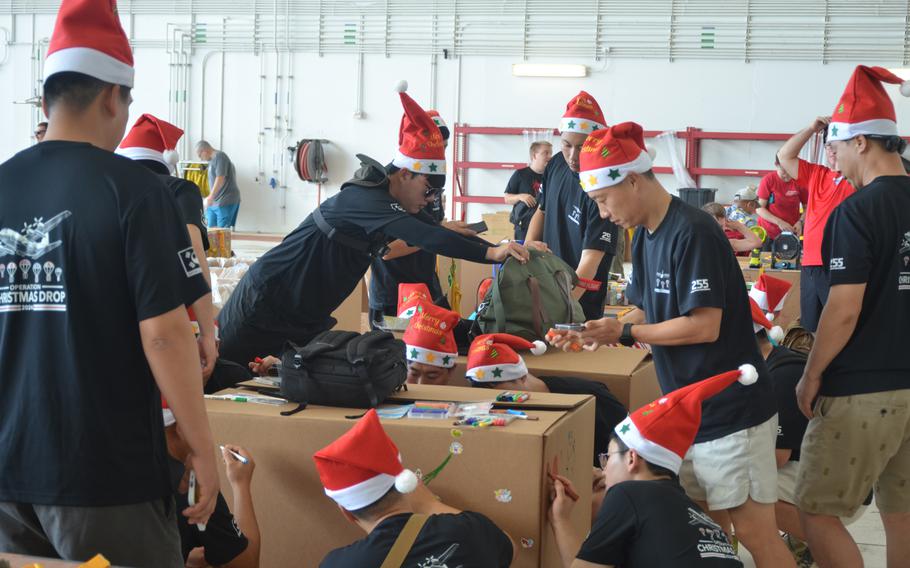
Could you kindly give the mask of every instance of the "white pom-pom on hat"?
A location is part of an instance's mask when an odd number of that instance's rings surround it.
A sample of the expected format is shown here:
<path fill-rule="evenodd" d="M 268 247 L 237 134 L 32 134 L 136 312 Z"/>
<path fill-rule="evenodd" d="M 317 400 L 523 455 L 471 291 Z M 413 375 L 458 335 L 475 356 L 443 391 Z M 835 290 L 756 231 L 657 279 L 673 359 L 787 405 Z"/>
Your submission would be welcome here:
<path fill-rule="evenodd" d="M 399 493 L 406 494 L 413 492 L 417 487 L 418 483 L 418 479 L 415 473 L 409 469 L 405 469 L 395 477 L 395 488 Z"/>
<path fill-rule="evenodd" d="M 903 81 L 900 85 L 899 89 L 901 94 L 906 97 L 910 97 L 910 81 Z"/>
<path fill-rule="evenodd" d="M 395 89 L 395 91 L 400 93 L 408 91 L 407 90 L 409 85 L 408 84 L 407 80 L 401 80 L 396 84 Z"/>
<path fill-rule="evenodd" d="M 547 351 L 547 344 L 539 340 L 535 340 L 532 345 L 530 352 L 534 355 L 544 355 Z"/>
<path fill-rule="evenodd" d="M 179 161 L 180 157 L 179 152 L 173 149 L 163 151 L 163 158 L 166 163 L 175 167 Z"/>
<path fill-rule="evenodd" d="M 768 312 L 765 314 L 766 318 L 769 322 L 774 320 L 775 316 L 773 312 Z"/>
<path fill-rule="evenodd" d="M 783 329 L 779 326 L 773 326 L 768 332 L 768 337 L 776 343 L 780 343 L 784 339 L 785 335 Z"/>
<path fill-rule="evenodd" d="M 738 380 L 741 384 L 745 385 L 749 385 L 753 384 L 757 382 L 758 376 L 757 370 L 753 365 L 749 364 L 743 364 L 739 368 L 741 375 Z"/>
<path fill-rule="evenodd" d="M 657 153 L 657 149 L 653 146 L 648 144 L 645 145 L 645 150 L 646 152 L 649 156 L 652 161 L 656 158 Z"/>

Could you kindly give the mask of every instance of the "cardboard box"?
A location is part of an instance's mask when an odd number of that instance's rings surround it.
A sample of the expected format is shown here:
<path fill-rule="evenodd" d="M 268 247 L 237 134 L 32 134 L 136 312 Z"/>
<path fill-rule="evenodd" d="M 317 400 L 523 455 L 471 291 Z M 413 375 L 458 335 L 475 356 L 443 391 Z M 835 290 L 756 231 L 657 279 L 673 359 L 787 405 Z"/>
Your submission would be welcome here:
<path fill-rule="evenodd" d="M 593 352 L 586 351 L 575 353 L 568 353 L 551 348 L 547 353 L 541 356 L 535 356 L 525 352 L 521 354 L 530 373 L 536 376 L 570 376 L 588 379 L 604 383 L 619 401 L 632 411 L 661 397 L 661 393 L 656 372 L 650 353 L 646 350 L 621 347 L 603 347 Z M 464 376 L 466 365 L 466 357 L 460 356 L 457 361 L 452 384 L 460 386 L 470 385 Z"/>
<path fill-rule="evenodd" d="M 337 321 L 334 330 L 339 330 L 354 331 L 360 333 L 362 325 L 362 297 L 364 293 L 364 285 L 362 278 L 355 288 L 345 301 L 331 314 Z"/>
<path fill-rule="evenodd" d="M 508 210 L 499 212 L 482 214 L 482 218 L 491 233 L 503 234 L 508 234 L 514 237 L 514 227 L 509 219 L 511 211 L 511 205 Z"/>
<path fill-rule="evenodd" d="M 591 396 L 534 394 L 521 407 L 540 421 L 515 421 L 507 426 L 478 429 L 459 427 L 461 437 L 453 438 L 452 420 L 383 420 L 383 425 L 400 450 L 406 467 L 427 472 L 438 466 L 448 453 L 450 445 L 457 440 L 463 447 L 429 487 L 449 505 L 485 514 L 515 539 L 518 549 L 513 567 L 550 567 L 560 565 L 557 548 L 547 521 L 548 493 L 545 468 L 558 455 L 561 473 L 573 481 L 581 499 L 572 516 L 576 531 L 585 535 L 590 528 L 590 508 L 583 505 L 591 500 L 591 457 L 593 450 L 594 402 Z M 345 521 L 334 502 L 324 495 L 311 455 L 350 429 L 363 410 L 311 406 L 294 416 L 280 416 L 279 411 L 294 408 L 240 403 L 207 399 L 207 410 L 216 444 L 234 443 L 248 448 L 257 464 L 251 489 L 263 540 L 262 568 L 297 566 L 317 566 L 326 553 L 363 537 L 359 529 Z M 491 400 L 489 390 L 410 385 L 408 391 L 397 394 L 394 403 L 418 400 L 475 401 Z M 222 490 L 229 503 L 233 500 L 222 468 Z M 508 489 L 511 499 L 496 496 L 498 491 Z"/>
<path fill-rule="evenodd" d="M 800 276 L 801 272 L 798 270 L 766 270 L 765 273 L 769 276 L 782 279 L 791 283 L 792 287 L 789 293 L 779 316 L 773 322 L 774 325 L 780 326 L 786 331 L 788 326 L 792 323 L 798 321 L 800 317 Z M 743 267 L 744 278 L 747 283 L 754 283 L 759 277 L 759 269 L 752 269 L 747 267 Z"/>

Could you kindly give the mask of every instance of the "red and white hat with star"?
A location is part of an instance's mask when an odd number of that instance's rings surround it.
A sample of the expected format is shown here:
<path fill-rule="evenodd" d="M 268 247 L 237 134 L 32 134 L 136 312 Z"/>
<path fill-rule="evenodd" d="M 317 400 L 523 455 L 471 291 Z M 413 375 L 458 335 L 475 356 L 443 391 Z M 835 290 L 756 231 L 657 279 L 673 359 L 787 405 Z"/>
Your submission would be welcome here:
<path fill-rule="evenodd" d="M 153 160 L 161 163 L 169 167 L 175 166 L 179 157 L 175 149 L 177 144 L 184 133 L 182 129 L 150 114 L 142 114 L 120 144 L 117 153 L 134 160 Z"/>
<path fill-rule="evenodd" d="M 633 122 L 625 122 L 603 130 L 597 131 L 588 136 L 583 145 L 579 160 L 579 176 L 581 185 L 585 193 L 613 186 L 623 182 L 629 173 L 645 173 L 653 168 L 653 150 L 645 145 L 643 127 Z"/>
<path fill-rule="evenodd" d="M 792 285 L 791 282 L 762 273 L 753 285 L 749 292 L 749 296 L 754 299 L 759 307 L 764 311 L 767 318 L 773 321 L 775 314 L 780 312 L 783 308 Z"/>
<path fill-rule="evenodd" d="M 77 72 L 111 84 L 133 87 L 134 81 L 133 55 L 127 37 L 123 30 L 117 13 L 115 0 L 63 0 L 59 9 L 53 33 L 50 39 L 44 67 L 44 80 L 59 72 Z"/>
<path fill-rule="evenodd" d="M 615 427 L 615 432 L 623 442 L 649 462 L 677 473 L 685 455 L 693 443 L 701 423 L 702 401 L 717 394 L 738 380 L 743 385 L 751 385 L 757 381 L 758 373 L 754 366 L 745 363 L 737 370 L 724 373 L 689 385 L 669 393 L 663 397 L 633 412 Z"/>
<path fill-rule="evenodd" d="M 595 131 L 605 129 L 606 125 L 604 116 L 596 100 L 588 92 L 581 91 L 567 103 L 566 111 L 561 120 L 559 130 L 563 133 L 576 133 L 589 134 Z"/>
<path fill-rule="evenodd" d="M 442 175 L 446 174 L 445 149 L 445 142 L 439 128 L 427 112 L 416 103 L 406 92 L 408 85 L 406 81 L 401 81 L 395 89 L 399 92 L 404 112 L 400 125 L 399 142 L 399 150 L 392 163 L 398 168 L 408 170 L 414 173 L 429 175 Z"/>
<path fill-rule="evenodd" d="M 543 355 L 547 349 L 546 343 L 538 340 L 531 342 L 517 336 L 502 333 L 479 335 L 472 343 L 468 355 L 466 377 L 472 381 L 480 383 L 490 383 L 511 381 L 519 379 L 528 374 L 528 370 L 522 357 L 515 350 L 528 350 L 535 355 Z"/>
<path fill-rule="evenodd" d="M 427 285 L 423 283 L 399 283 L 398 290 L 398 318 L 406 319 L 410 318 L 416 313 L 419 302 L 432 303 L 432 299 Z"/>
<path fill-rule="evenodd" d="M 427 113 L 439 129 L 440 128 L 447 127 L 447 125 L 444 120 L 440 115 L 438 111 L 433 109 L 429 109 Z"/>
<path fill-rule="evenodd" d="M 381 498 L 393 487 L 400 493 L 406 494 L 415 491 L 419 481 L 413 472 L 403 467 L 399 451 L 382 427 L 375 409 L 370 409 L 351 429 L 326 447 L 316 452 L 313 458 L 326 494 L 347 511 L 355 511 L 371 505 Z"/>
<path fill-rule="evenodd" d="M 406 358 L 412 362 L 422 363 L 444 368 L 450 368 L 455 365 L 458 352 L 457 346 L 453 331 L 460 318 L 458 314 L 440 307 L 428 301 L 418 300 L 415 314 L 411 317 L 403 337 L 406 348 Z"/>
<path fill-rule="evenodd" d="M 905 81 L 885 68 L 859 65 L 854 71 L 841 98 L 836 106 L 829 125 L 827 141 L 847 140 L 860 135 L 898 136 L 895 111 L 893 103 L 881 83 L 899 84 L 901 95 L 910 96 L 910 82 Z"/>
<path fill-rule="evenodd" d="M 784 335 L 783 329 L 779 326 L 774 326 L 766 316 L 765 312 L 760 307 L 753 297 L 749 297 L 754 330 L 755 333 L 765 330 L 769 338 L 775 343 L 779 343 L 784 339 Z"/>

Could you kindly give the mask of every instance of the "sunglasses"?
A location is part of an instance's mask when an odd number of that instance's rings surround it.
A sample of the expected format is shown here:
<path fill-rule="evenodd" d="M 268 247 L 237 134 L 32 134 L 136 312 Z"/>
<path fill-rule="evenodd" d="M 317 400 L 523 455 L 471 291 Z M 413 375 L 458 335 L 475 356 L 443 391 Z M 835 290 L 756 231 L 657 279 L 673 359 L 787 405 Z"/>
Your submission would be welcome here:
<path fill-rule="evenodd" d="M 431 188 L 426 189 L 424 193 L 424 198 L 436 197 L 440 195 L 444 191 L 443 188 Z"/>

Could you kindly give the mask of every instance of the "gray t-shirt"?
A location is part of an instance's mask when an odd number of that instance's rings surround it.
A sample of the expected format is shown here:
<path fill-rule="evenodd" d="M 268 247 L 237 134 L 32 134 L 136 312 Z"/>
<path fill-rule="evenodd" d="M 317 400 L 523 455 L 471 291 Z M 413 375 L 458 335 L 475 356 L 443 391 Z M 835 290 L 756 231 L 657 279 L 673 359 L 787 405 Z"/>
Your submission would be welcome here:
<path fill-rule="evenodd" d="M 208 172 L 209 187 L 213 190 L 215 185 L 215 181 L 216 177 L 225 176 L 225 185 L 220 191 L 218 195 L 213 201 L 212 205 L 216 207 L 237 204 L 241 203 L 241 197 L 239 188 L 236 181 L 236 173 L 235 168 L 229 157 L 225 153 L 217 150 L 209 163 Z"/>

